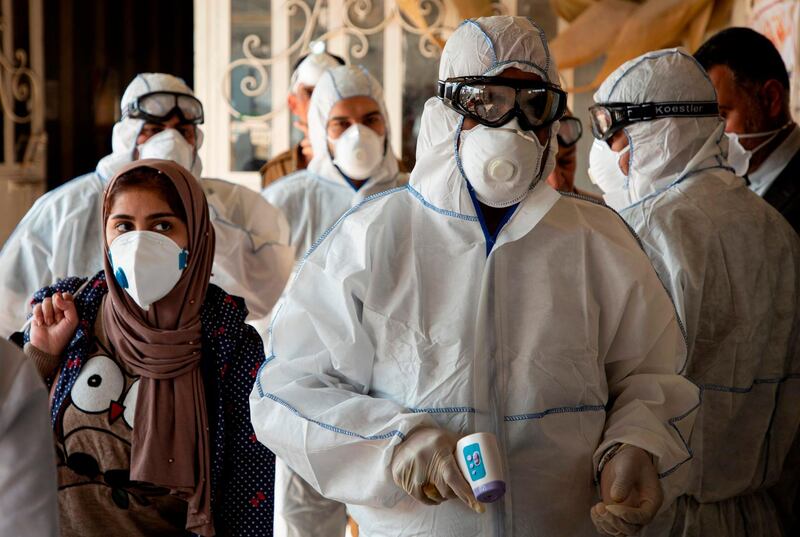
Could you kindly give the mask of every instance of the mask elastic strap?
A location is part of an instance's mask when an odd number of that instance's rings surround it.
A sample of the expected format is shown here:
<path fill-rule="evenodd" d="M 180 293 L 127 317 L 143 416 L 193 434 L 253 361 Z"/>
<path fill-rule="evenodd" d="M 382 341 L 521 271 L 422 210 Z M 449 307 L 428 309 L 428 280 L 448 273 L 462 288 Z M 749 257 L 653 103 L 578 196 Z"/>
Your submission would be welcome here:
<path fill-rule="evenodd" d="M 754 148 L 755 149 L 750 150 L 751 154 L 754 154 L 762 149 L 776 138 L 779 134 L 781 132 L 793 124 L 791 120 L 783 126 L 778 129 L 764 133 L 759 134 L 764 135 L 772 134 L 766 140 Z M 744 135 L 745 137 L 752 138 L 753 136 Z M 742 136 L 739 137 L 742 138 Z"/>
<path fill-rule="evenodd" d="M 779 133 L 792 125 L 793 121 L 791 120 L 782 126 L 776 129 L 770 131 L 766 131 L 754 133 L 745 133 L 741 134 L 737 133 L 731 133 L 739 139 L 749 139 L 762 137 L 764 136 L 775 135 Z"/>

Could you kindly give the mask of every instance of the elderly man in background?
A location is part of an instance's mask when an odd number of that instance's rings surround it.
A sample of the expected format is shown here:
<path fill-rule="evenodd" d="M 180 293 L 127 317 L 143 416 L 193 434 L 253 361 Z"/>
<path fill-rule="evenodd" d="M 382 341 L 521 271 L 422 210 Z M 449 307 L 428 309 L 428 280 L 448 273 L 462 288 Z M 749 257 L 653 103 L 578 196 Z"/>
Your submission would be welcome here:
<path fill-rule="evenodd" d="M 343 59 L 335 55 L 324 52 L 316 53 L 312 52 L 300 58 L 296 64 L 291 79 L 290 95 L 286 98 L 290 110 L 297 119 L 293 125 L 304 134 L 304 138 L 292 148 L 272 158 L 261 168 L 260 173 L 262 177 L 262 188 L 268 186 L 276 180 L 300 170 L 304 170 L 312 160 L 314 155 L 308 132 L 308 111 L 314 89 L 324 72 L 328 69 L 346 64 Z"/>

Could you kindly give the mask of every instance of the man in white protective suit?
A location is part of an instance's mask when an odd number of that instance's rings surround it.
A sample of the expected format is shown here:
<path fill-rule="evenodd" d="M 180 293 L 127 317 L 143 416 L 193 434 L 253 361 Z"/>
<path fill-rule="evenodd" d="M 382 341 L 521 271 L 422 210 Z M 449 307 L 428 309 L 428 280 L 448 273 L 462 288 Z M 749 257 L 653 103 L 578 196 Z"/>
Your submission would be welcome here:
<path fill-rule="evenodd" d="M 125 164 L 141 158 L 156 158 L 174 160 L 192 172 L 202 185 L 207 197 L 216 236 L 216 249 L 212 282 L 245 299 L 252 319 L 261 319 L 268 315 L 286 283 L 294 262 L 293 249 L 288 245 L 289 228 L 283 215 L 254 192 L 238 185 L 215 179 L 201 178 L 202 166 L 198 151 L 202 143 L 203 107 L 183 81 L 171 75 L 158 73 L 145 73 L 136 76 L 126 89 L 121 101 L 121 119 L 113 128 L 112 153 L 99 161 L 95 171 L 74 179 L 41 197 L 19 224 L 0 252 L 0 292 L 6 304 L 0 313 L 0 329 L 4 338 L 21 329 L 29 311 L 28 302 L 37 290 L 64 277 L 76 274 L 93 274 L 103 267 L 103 243 L 101 205 L 106 182 Z"/>
<path fill-rule="evenodd" d="M 304 138 L 292 148 L 272 158 L 261 168 L 260 173 L 262 177 L 262 187 L 266 187 L 277 180 L 298 171 L 305 169 L 313 158 L 313 151 L 308 134 L 308 112 L 312 95 L 318 82 L 327 69 L 345 64 L 344 59 L 326 52 L 312 52 L 301 57 L 297 62 L 291 77 L 290 86 L 290 92 L 287 98 L 287 104 L 296 120 L 292 125 L 304 134 Z"/>
<path fill-rule="evenodd" d="M 637 528 L 647 523 L 661 506 L 682 492 L 690 454 L 686 444 L 699 400 L 697 387 L 678 374 L 685 361 L 685 342 L 671 302 L 648 259 L 623 221 L 605 206 L 554 191 L 543 182 L 554 166 L 558 123 L 567 102 L 542 30 L 527 18 L 504 16 L 465 21 L 447 41 L 439 67 L 439 104 L 426 107 L 422 123 L 458 114 L 451 136 L 420 154 L 409 185 L 374 196 L 347 212 L 305 258 L 273 322 L 267 358 L 249 400 L 256 436 L 324 496 L 344 502 L 367 536 L 596 536 L 590 512 L 595 509 L 604 524 L 627 526 L 620 516 L 637 517 Z M 480 504 L 458 468 L 454 453 L 458 437 L 477 431 L 497 436 L 506 495 L 496 503 Z"/>
<path fill-rule="evenodd" d="M 380 84 L 361 66 L 335 66 L 321 75 L 314 89 L 308 113 L 308 132 L 314 156 L 308 167 L 274 182 L 262 191 L 264 198 L 281 211 L 289 221 L 292 245 L 298 258 L 302 258 L 320 236 L 348 210 L 370 196 L 398 186 L 407 182 L 407 175 L 398 173 L 398 164 L 389 144 L 390 129 Z M 279 462 L 276 483 L 277 495 L 276 512 L 286 526 L 287 537 L 302 537 L 310 535 L 344 536 L 347 518 L 344 504 L 323 497 L 295 473 Z"/>
<path fill-rule="evenodd" d="M 595 139 L 590 158 L 590 174 L 605 193 L 604 198 L 634 229 L 675 302 L 688 334 L 688 358 L 685 375 L 702 388 L 702 402 L 690 444 L 694 455 L 689 489 L 645 531 L 647 535 L 744 537 L 748 536 L 784 536 L 769 489 L 782 482 L 793 481 L 796 494 L 798 467 L 787 461 L 800 428 L 800 241 L 787 221 L 770 205 L 748 189 L 744 179 L 736 176 L 726 159 L 728 148 L 724 122 L 718 115 L 715 88 L 698 61 L 678 49 L 653 51 L 624 64 L 607 78 L 594 96 L 597 105 L 590 108 Z M 778 504 L 793 505 L 792 493 L 777 496 Z"/>
<path fill-rule="evenodd" d="M 312 96 L 308 116 L 309 135 L 314 157 L 306 170 L 301 170 L 275 182 L 263 190 L 263 197 L 287 216 L 291 230 L 291 242 L 297 257 L 302 258 L 316 240 L 348 210 L 370 196 L 399 186 L 407 181 L 407 175 L 399 173 L 397 161 L 389 145 L 390 131 L 381 85 L 362 66 L 337 66 L 326 71 L 319 81 Z"/>

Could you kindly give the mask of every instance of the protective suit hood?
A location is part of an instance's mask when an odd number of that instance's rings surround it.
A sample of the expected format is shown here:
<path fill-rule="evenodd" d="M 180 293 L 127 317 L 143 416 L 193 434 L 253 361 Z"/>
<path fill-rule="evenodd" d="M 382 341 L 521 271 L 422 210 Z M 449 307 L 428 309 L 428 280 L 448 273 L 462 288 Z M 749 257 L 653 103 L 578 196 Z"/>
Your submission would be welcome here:
<path fill-rule="evenodd" d="M 605 200 L 615 209 L 622 210 L 666 188 L 685 177 L 698 171 L 715 167 L 726 167 L 727 141 L 723 136 L 724 121 L 717 117 L 687 117 L 683 118 L 664 118 L 634 123 L 623 129 L 629 141 L 630 151 L 628 181 L 623 191 L 606 193 Z M 624 64 L 609 76 L 593 96 L 596 103 L 699 102 L 717 101 L 716 92 L 707 74 L 694 58 L 679 49 L 666 49 L 647 53 Z"/>
<path fill-rule="evenodd" d="M 327 126 L 331 111 L 335 104 L 344 99 L 360 96 L 369 97 L 377 103 L 386 125 L 386 141 L 392 138 L 382 88 L 376 79 L 362 66 L 339 66 L 327 71 L 316 86 L 312 96 L 308 114 L 308 129 L 314 157 L 309 165 L 308 170 L 328 180 L 343 184 L 350 185 L 333 163 L 328 147 Z M 382 162 L 366 183 L 372 185 L 394 180 L 398 173 L 398 163 L 387 142 Z"/>
<path fill-rule="evenodd" d="M 334 57 L 327 53 L 323 52 L 319 53 L 311 53 L 299 64 L 292 74 L 290 83 L 292 92 L 296 92 L 302 84 L 307 87 L 315 87 L 324 74 L 326 70 L 337 67 L 341 65 Z"/>
<path fill-rule="evenodd" d="M 120 105 L 121 111 L 121 119 L 114 125 L 112 133 L 112 153 L 99 161 L 96 172 L 105 183 L 124 165 L 135 160 L 137 146 L 136 141 L 145 123 L 144 119 L 135 119 L 126 117 L 124 113 L 129 103 L 141 96 L 151 92 L 164 91 L 194 95 L 190 87 L 181 79 L 172 75 L 163 73 L 141 73 L 136 76 L 127 87 L 122 97 Z M 198 125 L 196 132 L 195 159 L 191 170 L 194 176 L 199 179 L 202 173 L 202 164 L 198 151 L 203 142 L 203 132 Z"/>
<path fill-rule="evenodd" d="M 559 78 L 554 59 L 550 53 L 544 32 L 536 23 L 525 17 L 496 16 L 464 21 L 447 41 L 442 54 L 439 69 L 439 80 L 467 76 L 494 76 L 509 68 L 515 68 L 541 76 L 544 81 L 559 85 Z M 453 169 L 458 169 L 455 158 L 463 117 L 445 106 L 438 97 L 433 97 L 426 102 L 420 125 L 420 132 L 417 144 L 417 158 L 419 162 L 426 156 L 433 156 L 431 163 L 443 159 L 451 161 Z M 547 177 L 554 169 L 557 150 L 557 135 L 559 122 L 551 124 L 549 138 L 540 179 Z M 439 181 L 440 185 L 424 185 L 442 191 L 437 195 L 432 192 L 426 192 L 434 199 L 444 196 L 449 197 L 461 187 L 457 185 L 465 183 L 461 173 L 449 174 L 447 181 Z M 463 195 L 470 199 L 465 187 Z M 532 189 L 539 180 L 533 180 Z"/>

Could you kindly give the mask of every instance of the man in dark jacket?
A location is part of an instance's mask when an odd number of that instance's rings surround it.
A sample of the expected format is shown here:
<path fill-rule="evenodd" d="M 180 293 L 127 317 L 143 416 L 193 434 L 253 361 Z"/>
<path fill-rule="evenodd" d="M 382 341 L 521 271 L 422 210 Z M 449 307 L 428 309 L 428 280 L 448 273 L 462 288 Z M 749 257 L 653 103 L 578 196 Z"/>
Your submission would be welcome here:
<path fill-rule="evenodd" d="M 789 79 L 785 65 L 778 51 L 768 38 L 750 28 L 729 28 L 713 36 L 696 52 L 695 57 L 707 71 L 716 89 L 721 115 L 726 121 L 726 131 L 730 139 L 729 161 L 738 174 L 747 177 L 751 189 L 776 208 L 796 230 L 800 229 L 800 127 L 791 119 Z"/>

